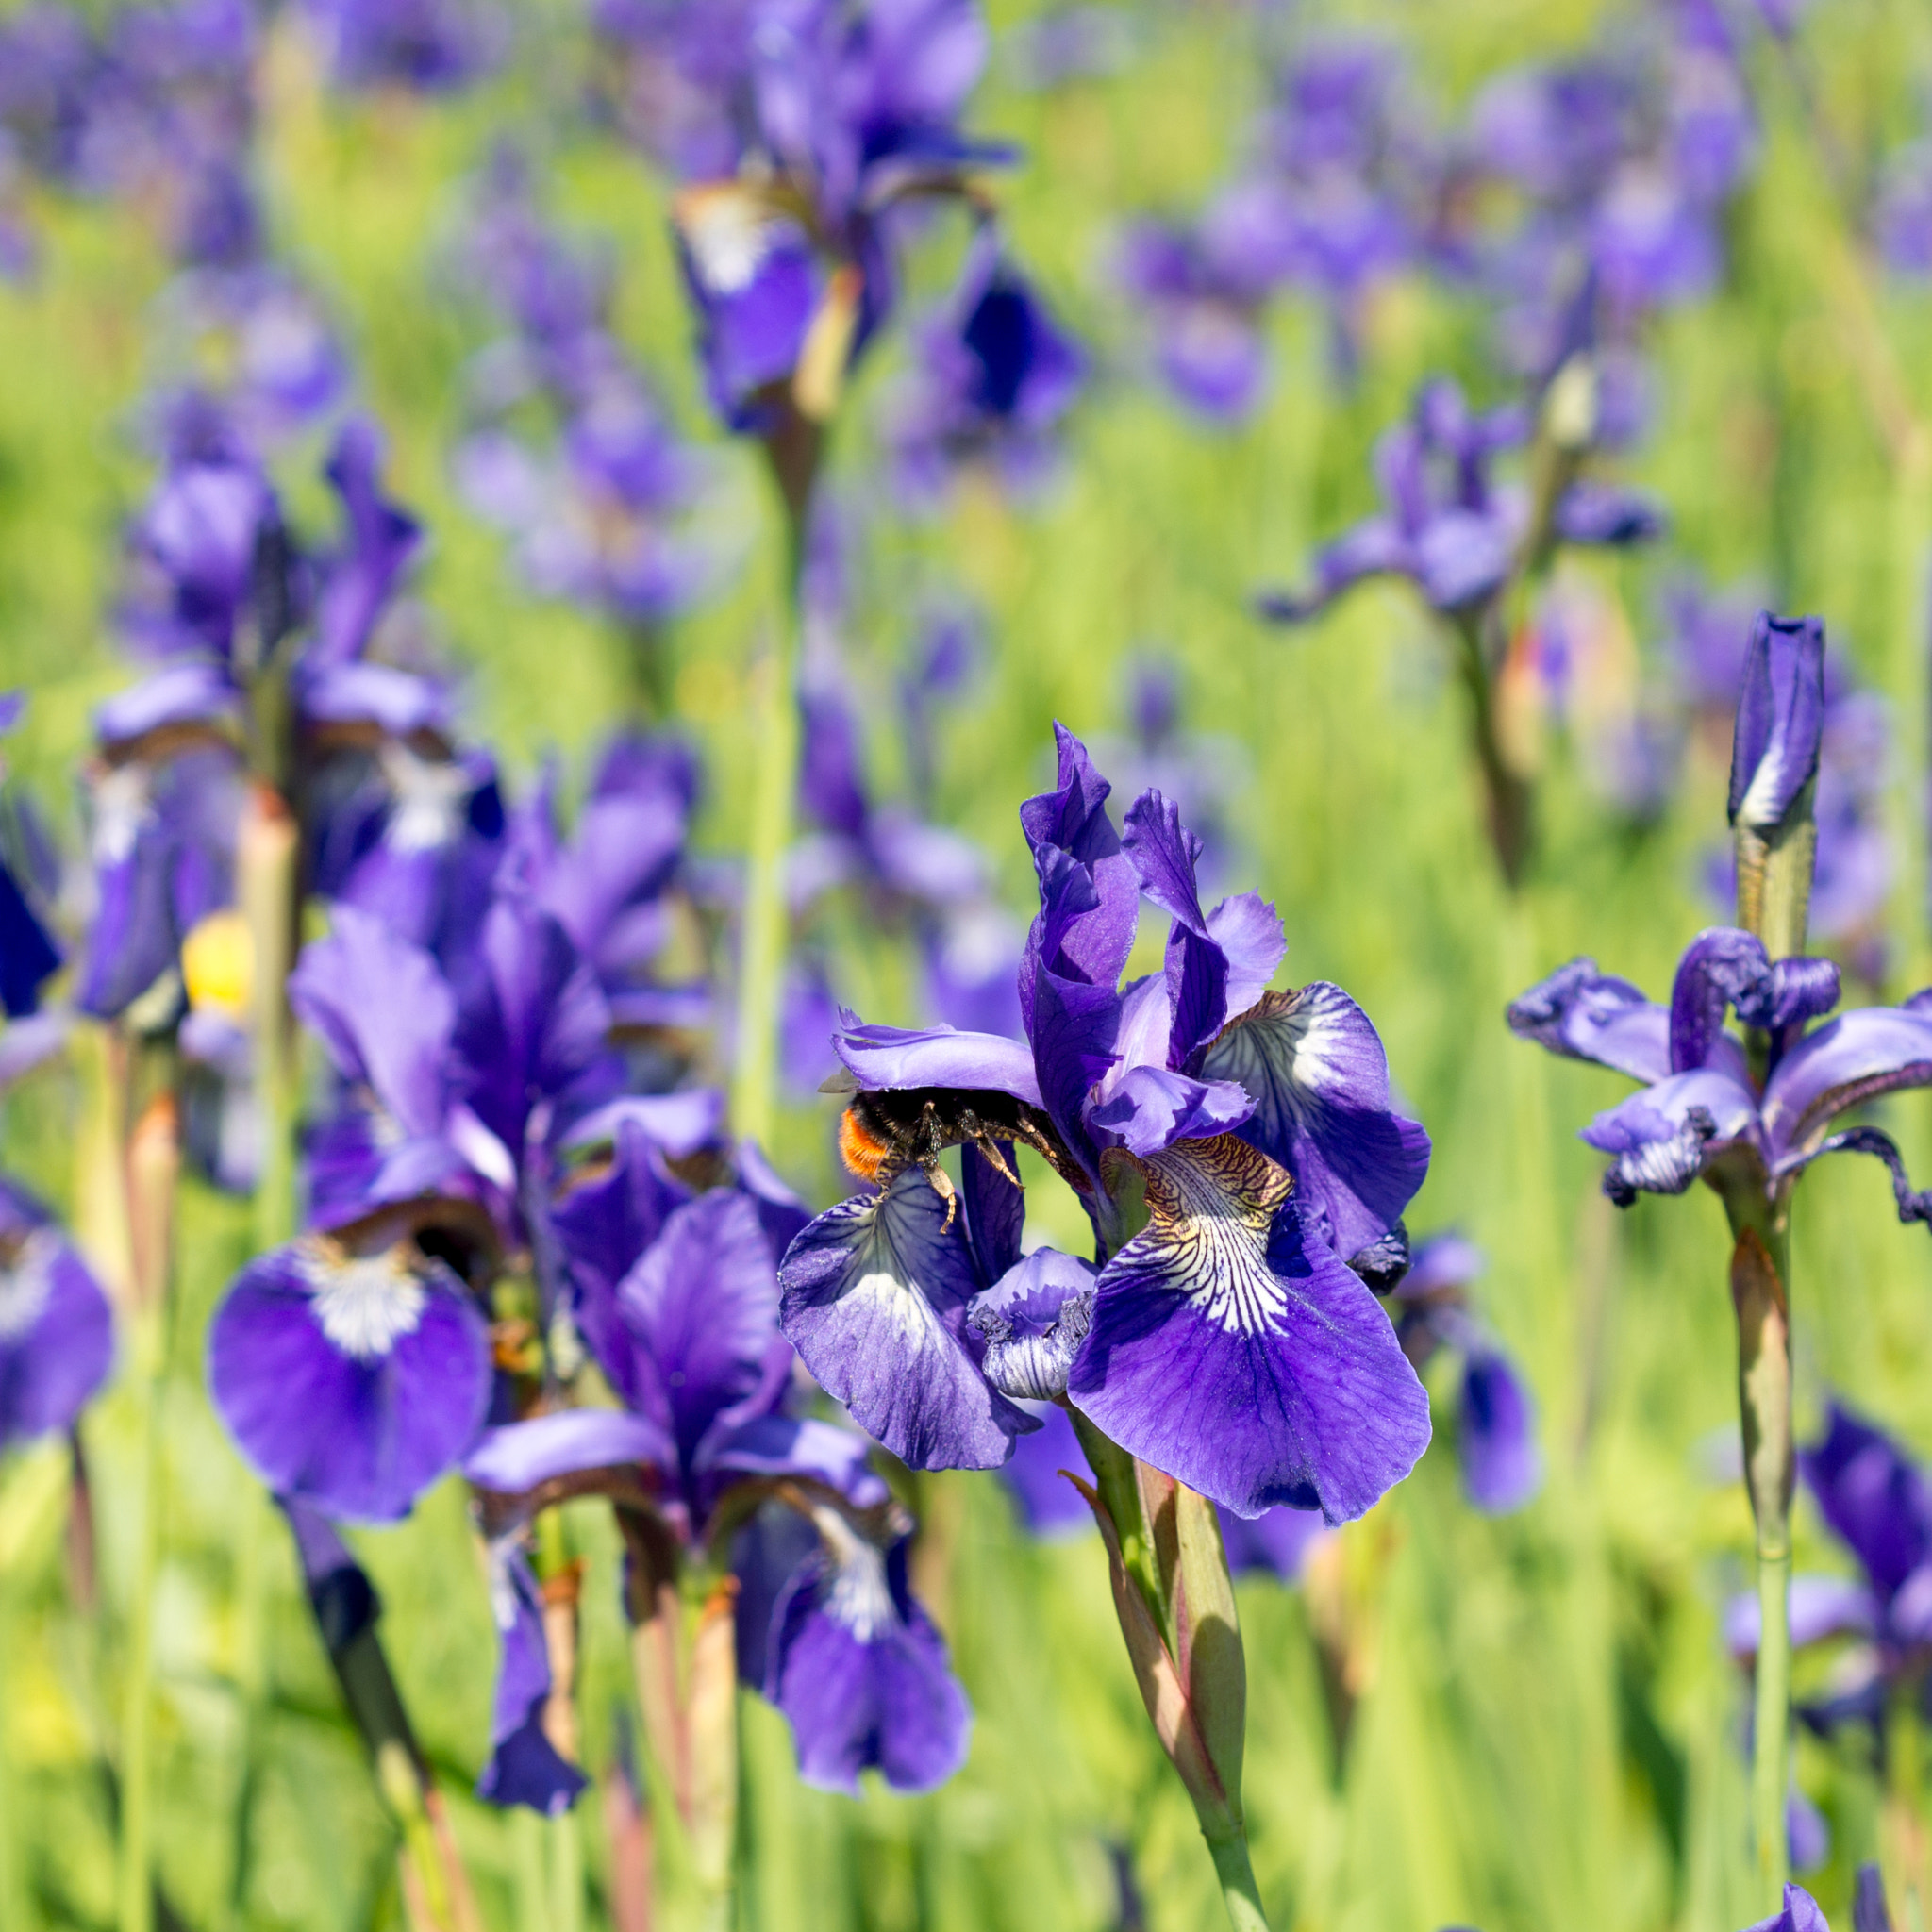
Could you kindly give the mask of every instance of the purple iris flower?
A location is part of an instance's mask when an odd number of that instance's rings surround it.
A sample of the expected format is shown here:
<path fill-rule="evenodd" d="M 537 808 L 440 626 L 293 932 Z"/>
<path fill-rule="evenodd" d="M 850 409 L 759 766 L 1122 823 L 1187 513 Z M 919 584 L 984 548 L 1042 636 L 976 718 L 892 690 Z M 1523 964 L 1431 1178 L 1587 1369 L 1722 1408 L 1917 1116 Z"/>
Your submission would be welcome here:
<path fill-rule="evenodd" d="M 1534 1399 L 1518 1366 L 1470 1311 L 1468 1289 L 1484 1267 L 1481 1253 L 1462 1236 L 1445 1233 L 1422 1241 L 1391 1298 L 1401 1310 L 1396 1326 L 1403 1348 L 1420 1374 L 1440 1350 L 1449 1349 L 1462 1357 L 1457 1446 L 1465 1492 L 1474 1507 L 1487 1514 L 1507 1514 L 1527 1505 L 1541 1485 L 1542 1464 L 1536 1438 Z"/>
<path fill-rule="evenodd" d="M 1019 980 L 1024 1041 L 938 1028 L 913 1032 L 850 1022 L 834 1041 L 858 1097 L 843 1133 L 848 1161 L 886 1183 L 823 1214 L 793 1244 L 782 1267 L 784 1327 L 816 1378 L 893 1452 L 917 1467 L 998 1467 L 1035 1423 L 1013 1400 L 1064 1395 L 1122 1446 L 1242 1516 L 1285 1503 L 1347 1521 L 1405 1475 L 1429 1439 L 1425 1397 L 1356 1266 L 1387 1280 L 1407 1257 L 1399 1219 L 1427 1168 L 1427 1136 L 1391 1109 L 1386 1058 L 1370 1021 L 1339 987 L 1318 982 L 1291 994 L 1266 991 L 1286 947 L 1273 909 L 1250 894 L 1202 910 L 1193 877 L 1198 847 L 1159 793 L 1142 794 L 1117 833 L 1104 808 L 1108 789 L 1075 739 L 1060 730 L 1058 785 L 1021 808 L 1041 891 Z M 1022 1195 L 984 1150 L 1018 1134 L 1078 1190 L 1102 1243 L 1098 1275 L 1069 1257 L 1018 1254 Z M 1172 920 L 1164 972 L 1120 987 L 1143 894 Z M 918 1156 L 925 1094 L 968 1141 L 960 1190 Z M 913 1158 L 902 1166 L 865 1124 L 909 1091 Z M 1124 1219 L 1128 1191 L 1143 1191 L 1150 1222 L 1135 1235 Z"/>
<path fill-rule="evenodd" d="M 493 1703 L 491 1754 L 476 1785 L 477 1795 L 500 1807 L 518 1806 L 558 1816 L 572 1806 L 588 1782 L 547 1735 L 544 1719 L 554 1685 L 541 1591 L 527 1557 L 512 1537 L 492 1540 L 489 1551 L 491 1604 L 499 1633 L 501 1656 Z"/>
<path fill-rule="evenodd" d="M 121 1014 L 175 966 L 182 941 L 202 919 L 232 902 L 235 828 L 241 812 L 241 775 L 235 752 L 220 742 L 193 742 L 172 757 L 143 757 L 138 741 L 113 748 L 90 774 L 92 858 L 97 898 L 74 1000 L 80 1010 L 104 1019 Z"/>
<path fill-rule="evenodd" d="M 968 141 L 956 122 L 986 61 L 988 34 L 975 0 L 925 0 L 849 8 L 825 0 L 755 0 L 740 8 L 680 8 L 682 28 L 706 49 L 682 68 L 687 78 L 703 72 L 741 109 L 730 179 L 708 168 L 679 198 L 675 217 L 686 280 L 699 317 L 703 356 L 714 407 L 734 428 L 764 431 L 772 407 L 799 375 L 806 390 L 791 400 L 807 415 L 816 415 L 884 321 L 895 299 L 893 213 L 911 197 L 961 195 L 969 169 L 1008 158 L 1008 150 Z"/>
<path fill-rule="evenodd" d="M 16 1185 L 0 1177 L 0 1450 L 41 1434 L 71 1428 L 82 1407 L 106 1380 L 113 1357 L 113 1320 L 108 1301 L 87 1266 L 45 1211 Z"/>
<path fill-rule="evenodd" d="M 445 92 L 469 83 L 491 64 L 502 36 L 502 21 L 493 13 L 464 0 L 304 0 L 304 12 L 321 42 L 335 84 L 353 91 L 390 87 L 427 93 Z"/>
<path fill-rule="evenodd" d="M 1145 221 L 1135 224 L 1123 239 L 1115 273 L 1126 294 L 1144 307 L 1154 333 L 1158 372 L 1168 390 L 1184 407 L 1213 423 L 1230 424 L 1245 419 L 1265 392 L 1269 362 L 1260 326 L 1262 306 L 1282 273 L 1274 198 L 1238 188 L 1224 192 L 1192 227 Z"/>
<path fill-rule="evenodd" d="M 482 418 L 456 453 L 458 484 L 475 513 L 515 537 L 518 570 L 540 593 L 576 601 L 636 625 L 660 623 L 717 583 L 729 547 L 700 526 L 714 482 L 699 453 L 685 441 L 612 325 L 613 286 L 607 260 L 545 223 L 537 203 L 530 170 L 518 152 L 502 148 L 486 172 L 468 240 L 466 268 L 514 323 L 514 333 L 489 345 L 473 362 L 471 385 Z M 544 435 L 533 438 L 528 424 L 534 400 L 549 419 Z"/>
<path fill-rule="evenodd" d="M 948 1777 L 962 1758 L 969 1714 L 932 1625 L 906 1591 L 903 1536 L 883 1484 L 865 1469 L 866 1442 L 851 1431 L 791 1415 L 791 1352 L 777 1329 L 774 1256 L 805 1219 L 796 1204 L 738 1185 L 693 1191 L 634 1120 L 617 1120 L 608 1159 L 564 1193 L 555 1219 L 578 1326 L 623 1409 L 566 1408 L 487 1431 L 466 1461 L 466 1474 L 486 1494 L 486 1517 L 508 1527 L 524 1518 L 530 1498 L 600 1491 L 656 1524 L 690 1563 L 739 1561 L 740 1663 L 791 1721 L 807 1781 L 849 1790 L 860 1770 L 875 1765 L 895 1789 L 924 1789 Z M 794 1534 L 744 1535 L 752 1513 L 774 1503 L 787 1506 Z"/>
<path fill-rule="evenodd" d="M 1919 140 L 1903 148 L 1889 159 L 1872 220 L 1876 242 L 1887 265 L 1898 274 L 1919 280 L 1932 275 L 1932 141 Z"/>
<path fill-rule="evenodd" d="M 1761 941 L 1741 930 L 1717 926 L 1699 935 L 1682 956 L 1668 1008 L 1650 1002 L 1629 982 L 1600 974 L 1593 960 L 1579 958 L 1519 998 L 1507 1011 L 1511 1030 L 1562 1056 L 1594 1061 L 1643 1083 L 1641 1091 L 1594 1119 L 1581 1138 L 1613 1158 L 1603 1186 L 1613 1200 L 1627 1207 L 1640 1191 L 1679 1194 L 1702 1174 L 1736 1174 L 1773 1195 L 1819 1156 L 1841 1150 L 1874 1154 L 1890 1170 L 1901 1221 L 1932 1220 L 1932 1199 L 1910 1190 L 1896 1147 L 1881 1130 L 1864 1125 L 1831 1131 L 1837 1116 L 1890 1091 L 1932 1083 L 1932 993 L 1917 993 L 1901 1008 L 1857 1008 L 1807 1031 L 1838 1003 L 1839 969 L 1823 958 L 1768 959 Z M 1772 1036 L 1771 1060 L 1761 1078 L 1747 1064 L 1743 1043 L 1723 1025 L 1727 1010 Z"/>
<path fill-rule="evenodd" d="M 1823 1438 L 1799 1454 L 1799 1469 L 1826 1524 L 1852 1552 L 1863 1575 L 1858 1579 L 1819 1574 L 1800 1575 L 1792 1580 L 1792 1643 L 1798 1648 L 1848 1638 L 1823 1696 L 1799 1702 L 1797 1714 L 1823 1736 L 1857 1724 L 1881 1731 L 1893 1692 L 1904 1687 L 1925 1701 L 1927 1663 L 1932 1660 L 1932 1488 L 1922 1466 L 1889 1435 L 1833 1401 Z M 1734 1653 L 1749 1657 L 1758 1646 L 1756 1599 L 1739 1597 L 1728 1607 L 1725 1634 Z"/>
<path fill-rule="evenodd" d="M 59 968 L 62 954 L 34 903 L 58 883 L 52 852 L 30 802 L 5 786 L 6 765 L 0 759 L 0 1010 L 9 1019 L 20 1019 L 35 1012 L 41 985 Z M 26 700 L 24 691 L 0 692 L 0 738 L 12 729 L 24 713 Z"/>
<path fill-rule="evenodd" d="M 908 482 L 923 495 L 938 496 L 958 465 L 989 461 L 1007 486 L 1024 492 L 1052 474 L 1058 453 L 1057 433 L 1085 381 L 1088 358 L 1007 257 L 996 231 L 988 226 L 976 237 L 945 314 L 917 334 L 915 372 L 897 403 L 888 432 Z"/>
<path fill-rule="evenodd" d="M 483 1424 L 492 1387 L 488 1327 L 467 1287 L 445 1263 L 423 1252 L 392 1220 L 352 1236 L 311 1235 L 257 1258 L 233 1283 L 209 1326 L 208 1374 L 211 1401 L 244 1457 L 274 1492 L 338 1519 L 386 1521 L 405 1516 L 422 1491 L 454 1468 Z"/>
<path fill-rule="evenodd" d="M 1454 382 L 1438 378 L 1422 389 L 1408 422 L 1386 433 L 1377 446 L 1375 463 L 1385 508 L 1317 552 L 1312 587 L 1298 595 L 1271 594 L 1258 601 L 1264 615 L 1285 623 L 1305 623 L 1364 579 L 1392 575 L 1413 583 L 1433 609 L 1451 614 L 1472 611 L 1491 599 L 1509 576 L 1524 532 L 1526 502 L 1517 490 L 1492 482 L 1490 472 L 1494 455 L 1522 441 L 1526 425 L 1520 410 L 1473 414 Z M 1566 487 L 1552 509 L 1552 534 L 1560 544 L 1621 547 L 1654 538 L 1661 526 L 1656 507 L 1637 493 L 1581 478 Z"/>

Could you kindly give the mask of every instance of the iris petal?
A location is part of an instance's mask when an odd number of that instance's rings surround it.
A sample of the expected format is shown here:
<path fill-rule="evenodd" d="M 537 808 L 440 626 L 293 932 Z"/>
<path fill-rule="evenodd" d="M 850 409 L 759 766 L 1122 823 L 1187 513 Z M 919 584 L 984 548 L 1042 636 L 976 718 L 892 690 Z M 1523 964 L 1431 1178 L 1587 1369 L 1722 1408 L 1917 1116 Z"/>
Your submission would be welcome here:
<path fill-rule="evenodd" d="M 782 1327 L 813 1376 L 878 1441 L 914 1468 L 991 1468 L 1008 1460 L 1013 1438 L 1032 1426 L 1031 1419 L 990 1388 L 965 1338 L 963 1309 L 979 1288 L 962 1225 L 944 1226 L 945 1209 L 921 1172 L 911 1168 L 882 1193 L 853 1196 L 819 1217 L 794 1241 L 780 1270 Z"/>
<path fill-rule="evenodd" d="M 1318 981 L 1291 993 L 1268 993 L 1246 1014 L 1226 1028 L 1202 1058 L 1203 1078 L 1237 1081 L 1255 1100 L 1254 1115 L 1239 1129 L 1241 1137 L 1293 1175 L 1302 1217 L 1329 1246 L 1345 1257 L 1369 1247 L 1394 1225 L 1425 1176 L 1431 1145 L 1424 1128 L 1391 1110 L 1387 1058 L 1378 1035 L 1361 1008 L 1337 985 Z"/>
<path fill-rule="evenodd" d="M 1428 1402 L 1374 1297 L 1307 1225 L 1289 1197 L 1289 1175 L 1235 1136 L 1187 1141 L 1143 1164 L 1150 1224 L 1114 1256 L 1101 1274 L 1091 1328 L 1074 1363 L 1068 1390 L 1074 1402 L 1124 1447 L 1241 1516 L 1255 1516 L 1276 1504 L 1320 1508 L 1331 1524 L 1357 1517 L 1410 1469 L 1429 1441 Z"/>

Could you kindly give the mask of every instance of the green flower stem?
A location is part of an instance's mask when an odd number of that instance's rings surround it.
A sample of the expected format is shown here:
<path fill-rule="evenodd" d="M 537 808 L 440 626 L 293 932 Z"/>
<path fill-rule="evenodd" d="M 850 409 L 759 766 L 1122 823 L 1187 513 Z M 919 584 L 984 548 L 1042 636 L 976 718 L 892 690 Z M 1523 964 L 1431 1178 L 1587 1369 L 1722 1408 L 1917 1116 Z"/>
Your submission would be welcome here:
<path fill-rule="evenodd" d="M 784 868 L 791 835 L 801 738 L 796 691 L 801 626 L 800 583 L 808 513 L 823 444 L 823 429 L 788 408 L 767 443 L 784 510 L 787 548 L 784 607 L 758 675 L 755 732 L 757 750 L 743 915 L 731 1111 L 738 1135 L 769 1146 L 774 1123 L 779 1008 L 787 934 Z"/>
<path fill-rule="evenodd" d="M 552 1932 L 583 1932 L 583 1867 L 577 1813 L 573 1808 L 549 1821 Z"/>
<path fill-rule="evenodd" d="M 1268 1932 L 1268 1924 L 1253 1874 L 1245 1834 L 1240 1830 L 1232 1837 L 1208 1842 L 1230 1924 L 1235 1932 Z"/>
<path fill-rule="evenodd" d="M 153 1658 L 153 1602 L 159 1563 L 160 1465 L 163 1449 L 164 1393 L 159 1310 L 144 1310 L 138 1323 L 136 1398 L 141 1461 L 135 1487 L 135 1562 L 128 1603 L 120 1745 L 121 1832 L 117 1917 L 118 1932 L 151 1932 L 153 1914 L 151 1831 L 152 1806 L 151 1725 Z"/>
<path fill-rule="evenodd" d="M 25 1765 L 14 1756 L 7 1736 L 8 1726 L 0 1722 L 0 1924 L 22 1927 L 24 1932 L 35 1932 L 41 1922 L 33 1904 L 29 1868 L 31 1842 L 25 1826 L 27 1815 Z M 15 1578 L 0 1568 L 0 1657 L 17 1660 L 23 1655 L 26 1631 L 26 1607 L 16 1589 Z"/>
<path fill-rule="evenodd" d="M 174 1097 L 172 1056 L 142 1045 L 130 1057 L 134 1075 L 155 1088 L 137 1115 L 125 1153 L 125 1195 L 133 1261 L 132 1356 L 140 1463 L 134 1487 L 135 1557 L 127 1610 L 120 1748 L 121 1832 L 116 1922 L 120 1932 L 151 1932 L 153 1920 L 152 1802 L 153 1603 L 159 1567 L 166 1375 L 168 1368 L 175 1200 L 179 1166 L 178 1115 Z"/>
<path fill-rule="evenodd" d="M 1495 701 L 1495 676 L 1502 647 L 1487 634 L 1491 627 L 1476 615 L 1467 615 L 1456 623 L 1458 668 L 1469 697 L 1473 741 L 1483 780 L 1488 828 L 1506 884 L 1513 891 L 1520 887 L 1531 846 L 1533 791 L 1528 781 L 1513 768 L 1504 752 L 1498 733 Z"/>
<path fill-rule="evenodd" d="M 1737 1240 L 1731 1268 L 1731 1288 L 1739 1336 L 1739 1385 L 1745 1480 L 1754 1513 L 1760 1629 L 1755 1681 L 1751 1810 L 1754 1851 L 1763 1899 L 1775 1903 L 1788 1873 L 1787 1796 L 1790 1779 L 1790 1646 L 1789 1604 L 1791 1559 L 1790 1524 L 1795 1468 L 1792 1418 L 1789 1295 L 1789 1225 L 1784 1196 L 1767 1206 L 1761 1188 L 1747 1183 L 1725 1196 Z"/>

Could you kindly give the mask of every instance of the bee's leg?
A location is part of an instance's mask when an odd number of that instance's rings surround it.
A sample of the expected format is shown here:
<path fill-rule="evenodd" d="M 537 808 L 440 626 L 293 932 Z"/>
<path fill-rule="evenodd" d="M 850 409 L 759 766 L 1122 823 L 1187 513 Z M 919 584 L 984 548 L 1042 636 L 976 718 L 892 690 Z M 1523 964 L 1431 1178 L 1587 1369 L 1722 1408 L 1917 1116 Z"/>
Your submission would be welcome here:
<path fill-rule="evenodd" d="M 1024 1191 L 1023 1184 L 1001 1152 L 998 1141 L 991 1131 L 975 1124 L 976 1131 L 970 1136 L 980 1154 L 994 1170 L 1013 1186 Z"/>
<path fill-rule="evenodd" d="M 949 1232 L 956 1216 L 958 1205 L 957 1193 L 949 1174 L 940 1163 L 938 1152 L 934 1149 L 919 1163 L 934 1191 L 945 1204 L 945 1214 L 941 1233 Z"/>

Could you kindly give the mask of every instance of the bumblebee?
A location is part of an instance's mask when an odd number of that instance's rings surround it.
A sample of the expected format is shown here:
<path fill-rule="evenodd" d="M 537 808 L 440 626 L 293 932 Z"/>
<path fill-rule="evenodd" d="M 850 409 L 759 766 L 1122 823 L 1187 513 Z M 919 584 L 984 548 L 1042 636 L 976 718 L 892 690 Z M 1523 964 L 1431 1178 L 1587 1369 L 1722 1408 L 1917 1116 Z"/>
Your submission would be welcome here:
<path fill-rule="evenodd" d="M 1023 1185 L 1001 1151 L 1000 1141 L 1021 1141 L 1036 1149 L 1070 1185 L 1084 1192 L 1091 1185 L 1044 1112 L 997 1090 L 917 1089 L 857 1091 L 841 1120 L 838 1149 L 846 1167 L 856 1176 L 884 1188 L 908 1167 L 917 1166 L 946 1206 L 945 1228 L 950 1229 L 957 1208 L 956 1189 L 939 1160 L 946 1146 L 972 1144 L 1011 1186 Z M 833 1076 L 822 1091 L 853 1092 L 850 1074 Z"/>

